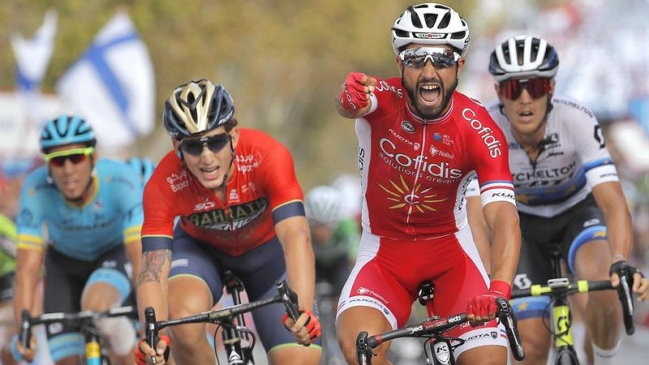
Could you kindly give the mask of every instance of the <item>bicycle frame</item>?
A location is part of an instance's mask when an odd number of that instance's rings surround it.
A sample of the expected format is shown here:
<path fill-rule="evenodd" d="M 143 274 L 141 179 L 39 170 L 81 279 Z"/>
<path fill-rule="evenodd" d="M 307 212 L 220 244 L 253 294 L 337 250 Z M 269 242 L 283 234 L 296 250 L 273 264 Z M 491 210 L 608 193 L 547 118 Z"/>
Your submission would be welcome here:
<path fill-rule="evenodd" d="M 212 323 L 221 325 L 224 329 L 223 333 L 224 343 L 228 356 L 227 365 L 240 365 L 249 363 L 244 363 L 244 359 L 252 359 L 251 354 L 248 358 L 241 345 L 241 339 L 238 335 L 242 328 L 235 325 L 234 321 L 240 316 L 243 322 L 243 314 L 264 306 L 276 303 L 283 303 L 290 318 L 296 320 L 299 316 L 297 294 L 288 287 L 287 282 L 285 280 L 276 282 L 276 287 L 279 294 L 272 298 L 260 300 L 243 304 L 236 304 L 230 307 L 204 312 L 196 315 L 163 321 L 156 321 L 155 310 L 151 307 L 147 307 L 144 312 L 145 318 L 145 332 L 147 344 L 153 348 L 158 343 L 159 339 L 158 332 L 163 329 L 172 326 L 193 323 Z M 234 300 L 240 301 L 237 290 L 235 285 L 234 290 L 238 298 L 233 297 Z"/>
<path fill-rule="evenodd" d="M 222 330 L 222 339 L 228 360 L 228 364 L 237 364 L 254 365 L 255 363 L 253 355 L 254 341 L 250 342 L 253 337 L 247 328 L 245 321 L 244 314 L 240 313 L 230 320 L 223 321 L 221 324 Z M 226 291 L 232 297 L 234 306 L 242 304 L 241 299 L 241 294 L 244 290 L 243 283 L 230 271 L 224 272 L 224 280 Z M 249 346 L 242 346 L 242 340 L 248 341 Z"/>
<path fill-rule="evenodd" d="M 137 315 L 136 307 L 130 306 L 113 308 L 102 312 L 82 311 L 74 313 L 46 313 L 35 317 L 31 317 L 27 309 L 22 311 L 21 332 L 19 338 L 23 347 L 28 349 L 31 337 L 31 327 L 42 324 L 45 325 L 53 323 L 61 322 L 79 325 L 81 333 L 85 336 L 85 359 L 86 365 L 110 365 L 110 359 L 104 352 L 103 339 L 94 325 L 96 319 L 132 315 Z"/>
<path fill-rule="evenodd" d="M 625 278 L 621 277 L 619 288 L 614 288 L 610 281 L 569 280 L 568 278 L 561 277 L 560 258 L 558 254 L 552 254 L 552 260 L 553 270 L 555 278 L 548 280 L 547 285 L 534 284 L 528 289 L 516 289 L 512 291 L 511 299 L 526 297 L 550 296 L 551 300 L 550 320 L 551 324 L 551 333 L 553 337 L 553 346 L 556 352 L 555 365 L 580 365 L 574 347 L 574 340 L 571 328 L 571 309 L 566 297 L 573 294 L 604 290 L 617 290 L 622 306 L 626 333 L 630 335 L 634 333 L 632 295 Z"/>

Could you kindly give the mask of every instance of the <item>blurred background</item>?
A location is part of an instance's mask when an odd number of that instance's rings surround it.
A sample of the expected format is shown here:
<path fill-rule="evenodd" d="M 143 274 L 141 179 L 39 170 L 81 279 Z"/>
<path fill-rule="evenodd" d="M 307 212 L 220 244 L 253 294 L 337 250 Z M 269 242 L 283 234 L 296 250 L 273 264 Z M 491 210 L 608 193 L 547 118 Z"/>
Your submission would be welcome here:
<path fill-rule="evenodd" d="M 202 77 L 225 86 L 234 97 L 237 117 L 242 126 L 262 129 L 286 144 L 294 154 L 298 176 L 305 190 L 341 177 L 357 175 L 357 142 L 352 121 L 337 116 L 332 102 L 348 71 L 359 71 L 387 78 L 399 74 L 390 42 L 390 26 L 411 1 L 395 0 L 349 1 L 340 0 L 156 1 L 112 0 L 2 0 L 0 8 L 0 211 L 12 213 L 22 176 L 41 162 L 38 149 L 38 130 L 44 121 L 61 113 L 79 113 L 98 130 L 101 155 L 123 159 L 137 155 L 159 160 L 172 146 L 162 126 L 161 113 L 165 100 L 176 86 Z M 609 148 L 614 155 L 634 217 L 636 232 L 636 264 L 649 269 L 649 22 L 649 0 L 518 0 L 439 0 L 457 9 L 470 25 L 472 38 L 465 71 L 461 76 L 458 90 L 486 103 L 495 96 L 492 77 L 487 73 L 488 57 L 494 46 L 509 36 L 527 32 L 545 38 L 559 50 L 560 67 L 557 79 L 558 92 L 572 95 L 591 108 L 607 132 Z"/>
<path fill-rule="evenodd" d="M 5 0 L 0 4 L 0 89 L 3 93 L 0 125 L 4 138 L 15 130 L 38 130 L 43 120 L 60 112 L 85 113 L 88 120 L 100 130 L 100 142 L 104 156 L 123 157 L 136 154 L 158 159 L 171 147 L 162 126 L 161 115 L 164 101 L 175 87 L 192 79 L 206 78 L 224 85 L 234 96 L 237 117 L 243 125 L 263 129 L 287 144 L 294 153 L 300 181 L 308 187 L 341 173 L 354 173 L 356 168 L 356 139 L 352 123 L 335 114 L 332 101 L 347 72 L 354 70 L 385 77 L 397 74 L 388 28 L 410 2 L 401 0 L 348 1 L 332 0 L 288 1 L 284 0 L 226 1 L 189 1 L 59 0 L 55 1 Z M 627 0 L 617 3 L 601 0 L 539 1 L 464 0 L 440 2 L 453 6 L 469 21 L 472 34 L 467 70 L 461 78 L 460 90 L 485 102 L 494 97 L 492 80 L 486 71 L 489 53 L 496 43 L 515 33 L 528 32 L 545 37 L 557 48 L 561 59 L 558 87 L 584 102 L 596 112 L 602 122 L 631 118 L 647 127 L 648 61 L 647 0 Z M 129 101 L 141 111 L 131 113 L 130 122 L 120 123 L 118 114 L 107 113 L 103 96 L 120 100 L 114 95 L 106 95 L 99 88 L 111 81 L 93 82 L 98 72 L 109 72 L 112 65 L 115 82 L 122 84 L 122 112 Z M 110 50 L 109 27 L 120 16 L 131 24 L 133 36 L 141 43 L 145 60 L 126 45 L 121 50 L 126 56 L 120 58 L 119 44 Z M 43 46 L 48 37 L 35 38 L 53 17 L 49 62 L 36 60 L 44 53 L 28 49 L 18 63 L 17 44 L 29 42 Z M 25 141 L 3 140 L 2 158 L 34 153 L 37 142 L 24 134 L 17 134 Z M 31 80 L 32 89 L 42 93 L 37 97 L 19 96 L 20 78 L 16 77 L 19 69 L 42 68 L 42 80 Z M 84 60 L 93 65 L 96 72 L 77 72 Z M 115 60 L 103 70 L 98 60 L 102 57 Z M 123 133 L 124 123 L 136 126 Z"/>

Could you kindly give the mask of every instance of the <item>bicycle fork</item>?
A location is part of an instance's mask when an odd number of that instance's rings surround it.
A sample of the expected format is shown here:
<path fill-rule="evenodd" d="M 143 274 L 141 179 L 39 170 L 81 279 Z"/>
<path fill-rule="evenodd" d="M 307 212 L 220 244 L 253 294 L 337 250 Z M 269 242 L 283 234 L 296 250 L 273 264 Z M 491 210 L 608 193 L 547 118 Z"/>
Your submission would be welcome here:
<path fill-rule="evenodd" d="M 254 361 L 252 358 L 252 354 L 250 350 L 241 346 L 241 339 L 236 332 L 237 330 L 234 323 L 231 322 L 223 325 L 222 337 L 224 346 L 226 350 L 227 360 L 227 365 L 254 365 Z M 243 358 L 239 355 L 243 355 Z"/>

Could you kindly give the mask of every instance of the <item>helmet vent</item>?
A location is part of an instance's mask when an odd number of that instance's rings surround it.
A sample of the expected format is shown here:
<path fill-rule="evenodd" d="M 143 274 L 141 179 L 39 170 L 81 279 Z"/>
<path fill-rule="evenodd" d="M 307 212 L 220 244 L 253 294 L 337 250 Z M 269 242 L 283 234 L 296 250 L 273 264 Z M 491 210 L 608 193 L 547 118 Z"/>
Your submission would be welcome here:
<path fill-rule="evenodd" d="M 410 15 L 411 21 L 414 26 L 418 28 L 422 28 L 423 26 L 418 16 L 417 17 L 417 13 L 412 6 L 409 6 L 408 9 Z"/>
<path fill-rule="evenodd" d="M 453 39 L 462 39 L 466 37 L 466 32 L 462 31 L 464 32 L 458 32 L 452 33 L 450 38 Z"/>
<path fill-rule="evenodd" d="M 450 23 L 451 18 L 451 14 L 448 12 L 446 13 L 445 13 L 441 20 L 439 25 L 438 26 L 439 29 L 444 29 L 448 27 Z M 429 19 L 426 20 L 428 25 L 428 26 L 432 28 L 435 24 L 435 19 L 436 21 L 437 16 L 435 15 L 432 23 L 430 23 Z M 428 18 L 432 14 L 429 14 Z"/>

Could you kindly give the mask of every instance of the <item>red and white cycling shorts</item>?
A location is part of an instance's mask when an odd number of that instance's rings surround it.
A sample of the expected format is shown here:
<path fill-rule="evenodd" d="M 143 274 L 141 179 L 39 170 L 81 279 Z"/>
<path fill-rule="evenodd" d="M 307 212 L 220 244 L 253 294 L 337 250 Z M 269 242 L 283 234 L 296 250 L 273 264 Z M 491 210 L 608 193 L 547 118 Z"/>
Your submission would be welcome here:
<path fill-rule="evenodd" d="M 416 241 L 396 240 L 379 237 L 366 232 L 362 235 L 356 263 L 344 287 L 339 300 L 338 315 L 349 308 L 359 306 L 374 308 L 382 313 L 394 329 L 403 327 L 407 324 L 413 303 L 417 300 L 418 288 L 421 283 L 428 280 L 432 281 L 435 289 L 433 303 L 435 315 L 443 317 L 465 312 L 468 300 L 488 291 L 489 280 L 475 245 L 468 224 L 462 229 L 454 234 Z M 498 345 L 507 346 L 507 339 L 503 327 L 496 324 L 495 320 L 485 325 L 475 328 L 466 323 L 450 330 L 446 334 L 451 337 L 463 338 L 466 342 L 455 350 L 455 355 L 472 348 L 485 345 Z"/>

